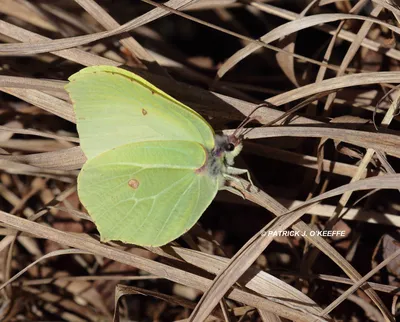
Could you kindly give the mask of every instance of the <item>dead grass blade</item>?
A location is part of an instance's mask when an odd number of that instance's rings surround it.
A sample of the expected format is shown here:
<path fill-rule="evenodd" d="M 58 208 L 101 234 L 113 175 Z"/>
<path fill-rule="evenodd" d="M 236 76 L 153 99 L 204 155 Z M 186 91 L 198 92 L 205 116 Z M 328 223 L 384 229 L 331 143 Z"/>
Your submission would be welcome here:
<path fill-rule="evenodd" d="M 152 5 L 158 8 L 162 8 L 177 15 L 200 24 L 219 31 L 255 45 L 269 49 L 278 52 L 284 52 L 288 55 L 290 55 L 302 61 L 304 61 L 320 66 L 325 66 L 330 69 L 337 70 L 336 66 L 329 65 L 313 59 L 287 51 L 271 45 L 260 40 L 256 40 L 252 38 L 243 35 L 207 22 L 184 13 L 166 6 L 162 4 L 155 2 L 151 0 L 140 0 Z M 1 56 L 1 50 L 0 53 Z"/>
<path fill-rule="evenodd" d="M 267 100 L 270 103 L 278 106 L 284 104 L 295 101 L 302 98 L 319 93 L 326 92 L 343 88 L 363 85 L 380 84 L 400 83 L 400 72 L 374 72 L 370 73 L 361 73 L 332 78 L 322 81 L 319 83 L 315 83 L 300 87 L 284 93 L 275 96 Z"/>
<path fill-rule="evenodd" d="M 49 51 L 53 54 L 71 61 L 81 64 L 85 66 L 100 65 L 106 65 L 117 66 L 121 63 L 103 57 L 75 48 L 67 49 L 56 51 Z M 43 36 L 19 27 L 5 21 L 0 20 L 0 33 L 19 41 L 27 43 L 33 42 L 48 41 L 52 41 L 52 40 Z"/>
<path fill-rule="evenodd" d="M 317 235 L 312 235 L 312 230 L 308 225 L 301 221 L 300 221 L 292 226 L 292 228 L 302 234 L 305 233 L 304 238 L 315 246 L 341 268 L 345 274 L 347 274 L 353 281 L 357 281 L 362 277 L 342 255 L 341 255 L 326 241 L 321 237 Z M 247 194 L 244 191 L 246 198 L 257 204 L 269 210 L 277 216 L 281 216 L 288 213 L 288 210 L 269 196 L 261 191 L 255 193 Z M 365 289 L 365 291 L 372 300 L 379 306 L 384 306 L 376 293 L 371 289 Z M 248 182 L 242 180 L 242 184 L 235 184 L 236 189 L 242 189 L 243 186 L 248 186 Z M 299 209 L 305 204 L 301 202 L 301 205 L 295 207 L 294 209 Z"/>
<path fill-rule="evenodd" d="M 304 275 L 293 272 L 292 273 L 282 272 L 277 272 L 278 275 L 286 276 L 284 275 L 300 277 L 307 279 L 319 279 L 327 281 L 336 282 L 347 285 L 352 285 L 355 283 L 354 282 L 347 278 L 342 277 L 323 274 L 316 274 Z M 398 295 L 400 294 L 400 290 L 394 286 L 391 286 L 372 282 L 368 282 L 369 286 L 373 289 L 377 291 L 388 293 L 392 293 L 394 295 Z"/>
<path fill-rule="evenodd" d="M 212 281 L 198 275 L 160 263 L 150 260 L 146 258 L 111 247 L 101 243 L 91 238 L 68 233 L 14 216 L 0 210 L 0 222 L 5 223 L 10 227 L 24 232 L 28 232 L 38 237 L 48 239 L 58 243 L 90 252 L 93 254 L 106 257 L 111 259 L 146 271 L 150 273 L 193 288 L 205 291 L 210 287 Z M 308 322 L 317 320 L 308 314 L 294 310 L 290 308 L 267 300 L 251 293 L 239 289 L 235 289 L 230 293 L 229 298 L 249 305 L 264 310 L 276 313 L 276 314 L 289 319 L 295 319 L 300 322 Z M 323 319 L 319 319 L 318 321 L 326 321 Z"/>
<path fill-rule="evenodd" d="M 325 314 L 330 312 L 341 303 L 349 297 L 349 295 L 350 295 L 356 291 L 374 275 L 387 265 L 397 257 L 400 255 L 400 250 L 398 250 L 392 254 L 373 269 L 359 280 L 359 281 L 354 284 L 339 297 L 326 308 L 324 310 Z"/>
<path fill-rule="evenodd" d="M 270 4 L 253 1 L 249 4 L 255 7 L 262 11 L 276 16 L 285 19 L 290 20 L 294 20 L 299 18 L 299 14 L 285 9 L 279 8 Z M 383 45 L 376 41 L 366 38 L 362 42 L 361 46 L 377 52 L 383 51 Z M 350 31 L 346 30 L 341 30 L 337 36 L 339 38 L 347 41 L 351 43 L 354 41 L 357 36 Z M 383 54 L 387 56 L 395 59 L 400 60 L 400 51 L 395 48 L 390 48 L 384 50 Z M 321 30 L 335 36 L 337 28 L 329 25 L 319 25 L 314 28 Z"/>
<path fill-rule="evenodd" d="M 214 280 L 211 287 L 204 294 L 193 311 L 189 319 L 190 322 L 200 322 L 207 318 L 219 301 L 229 289 L 255 260 L 268 245 L 273 241 L 274 237 L 266 235 L 263 236 L 263 232 L 270 230 L 273 231 L 281 231 L 285 230 L 289 227 L 301 217 L 301 215 L 295 216 L 297 217 L 291 216 L 280 217 L 273 221 L 269 224 L 246 244 L 230 261 L 225 269 L 220 272 Z M 309 321 L 320 321 L 322 318 L 314 317 L 315 318 Z"/>
<path fill-rule="evenodd" d="M 327 307 L 323 312 L 329 312 L 337 306 L 352 293 L 352 290 L 355 291 L 362 285 L 362 281 L 367 281 L 374 273 L 378 271 L 386 265 L 383 263 L 388 263 L 397 256 L 400 252 L 393 254 L 387 259 L 375 268 L 358 282 Z M 326 225 L 329 230 L 338 219 L 343 212 L 343 209 L 349 200 L 352 194 L 352 191 L 346 191 L 341 197 L 334 211 L 331 216 Z M 400 93 L 398 90 L 397 95 L 383 119 L 381 125 L 386 128 L 389 125 L 393 118 L 394 113 L 397 111 L 399 105 L 400 99 Z M 371 161 L 373 156 L 376 151 L 370 148 L 367 151 L 359 166 L 359 170 L 352 178 L 351 182 L 354 182 L 360 179 L 360 173 L 365 170 L 367 166 Z M 396 255 L 393 257 L 391 256 Z"/>
<path fill-rule="evenodd" d="M 41 257 L 27 266 L 1 285 L 0 286 L 0 290 L 1 290 L 11 283 L 15 281 L 28 270 L 40 262 L 44 260 L 52 257 L 56 257 L 61 255 L 80 254 L 91 254 L 90 252 L 79 250 L 81 249 L 67 249 L 63 250 L 60 250 L 52 252 Z"/>
<path fill-rule="evenodd" d="M 31 78 L 23 77 L 8 76 L 0 75 L 0 87 L 13 88 L 33 89 L 41 91 L 49 91 L 54 92 L 61 93 L 65 92 L 64 87 L 66 83 L 65 81 L 50 80 L 36 79 Z"/>
<path fill-rule="evenodd" d="M 66 148 L 75 146 L 67 141 L 62 142 L 58 142 L 53 140 L 35 139 L 30 140 L 18 139 L 11 139 L 4 142 L 0 142 L 0 147 L 20 151 L 39 152 L 54 151 Z"/>
<path fill-rule="evenodd" d="M 289 214 L 297 212 L 307 206 L 328 198 L 335 196 L 340 195 L 346 192 L 353 191 L 379 189 L 398 189 L 398 185 L 400 185 L 400 174 L 390 174 L 377 177 L 361 180 L 347 184 L 331 190 L 313 198 L 308 200 L 301 206 L 296 207 L 295 209 L 291 209 L 288 213 Z"/>
<path fill-rule="evenodd" d="M 374 2 L 387 9 L 391 12 L 396 16 L 399 16 L 400 14 L 400 10 L 396 1 L 391 2 L 391 0 L 372 0 L 372 2 Z"/>
<path fill-rule="evenodd" d="M 253 154 L 261 156 L 268 159 L 272 159 L 285 162 L 296 165 L 312 169 L 318 169 L 317 157 L 297 153 L 276 148 L 270 147 L 253 142 L 247 141 L 245 144 L 249 154 Z M 322 163 L 322 170 L 329 173 L 339 175 L 352 177 L 356 173 L 358 168 L 357 166 L 337 161 L 332 161 L 325 158 Z M 362 179 L 368 176 L 367 170 L 362 171 Z M 382 172 L 378 171 L 374 174 L 378 175 L 382 174 Z"/>
<path fill-rule="evenodd" d="M 203 21 L 176 10 L 171 6 L 167 5 L 175 0 L 171 0 L 164 5 L 148 0 L 141 0 L 145 2 L 157 7 L 157 8 L 125 24 L 118 28 L 108 32 L 102 32 L 84 36 L 52 40 L 32 44 L 28 43 L 16 44 L 0 44 L 0 56 L 13 56 L 35 54 L 62 50 L 93 42 L 105 38 L 124 33 L 133 29 L 139 27 L 156 19 L 161 15 L 166 14 L 165 11 L 174 13 L 185 18 L 207 26 L 225 33 L 250 42 L 256 45 L 281 52 L 285 50 L 283 50 L 275 47 L 258 40 L 253 39 Z M 289 52 L 285 52 L 289 55 L 292 55 L 297 58 L 320 66 L 325 66 L 337 70 L 337 68 L 306 57 Z M 388 24 L 389 28 L 396 28 Z M 363 17 L 359 19 L 367 19 Z M 380 23 L 379 19 L 376 23 Z M 158 8 L 161 12 L 157 11 Z"/>
<path fill-rule="evenodd" d="M 151 54 L 144 49 L 134 38 L 127 34 L 127 37 L 123 39 L 120 39 L 121 44 L 133 54 L 136 57 L 141 61 L 143 61 L 147 67 L 155 72 L 161 73 L 167 75 L 163 69 L 158 65 L 157 61 L 153 58 Z M 81 6 L 93 17 L 108 30 L 118 29 L 120 26 L 106 11 L 93 0 L 75 0 Z M 195 1 L 188 1 L 191 2 L 197 2 Z"/>
<path fill-rule="evenodd" d="M 372 148 L 378 150 L 385 150 L 388 154 L 399 157 L 400 155 L 400 143 L 398 135 L 394 134 L 370 132 L 332 127 L 316 127 L 278 126 L 280 127 L 258 128 L 254 128 L 246 135 L 246 139 L 257 139 L 271 137 L 325 137 L 350 143 L 366 148 Z M 233 133 L 235 130 L 225 130 L 224 133 L 228 135 Z"/>
<path fill-rule="evenodd" d="M 27 7 L 25 4 L 18 1 L 10 0 L 3 0 L 0 8 L 0 12 L 7 15 L 12 16 L 27 22 L 35 26 L 48 30 L 53 31 L 57 31 L 56 27 L 46 19 L 46 17 L 41 14 L 37 11 L 31 10 L 32 8 Z"/>
<path fill-rule="evenodd" d="M 53 96 L 36 90 L 20 88 L 0 88 L 2 91 L 17 97 L 23 100 L 41 108 L 48 112 L 56 115 L 71 122 L 75 123 L 75 115 L 73 111 L 72 105 L 64 101 Z"/>
<path fill-rule="evenodd" d="M 147 13 L 122 25 L 119 27 L 110 31 L 101 32 L 88 35 L 68 38 L 25 43 L 9 44 L 0 44 L 0 56 L 16 56 L 36 54 L 57 51 L 67 49 L 90 43 L 102 39 L 124 33 L 148 23 L 161 17 L 169 13 L 170 12 L 160 8 L 155 8 Z M 171 8 L 179 8 L 197 0 L 169 0 L 165 5 Z"/>
<path fill-rule="evenodd" d="M 61 136 L 49 133 L 47 133 L 35 130 L 25 129 L 18 129 L 5 126 L 0 126 L 0 131 L 11 132 L 11 133 L 20 134 L 30 135 L 44 137 L 54 139 L 60 141 L 65 141 L 79 143 L 79 138 Z"/>
<path fill-rule="evenodd" d="M 80 169 L 85 162 L 86 162 L 86 158 L 83 153 L 80 147 L 74 147 L 72 148 L 64 149 L 57 151 L 43 153 L 23 155 L 0 155 L 0 166 L 2 161 L 3 160 L 33 166 L 32 168 L 26 168 L 26 170 L 30 169 L 34 169 L 41 168 L 42 171 L 53 169 L 56 170 L 73 170 Z"/>
<path fill-rule="evenodd" d="M 70 182 L 71 180 L 70 175 L 76 176 L 76 174 L 69 172 L 61 170 L 42 168 L 26 164 L 20 163 L 7 159 L 8 156 L 0 156 L 0 169 L 9 173 L 14 174 L 22 174 L 34 176 L 40 176 L 56 178 L 63 181 Z"/>
<path fill-rule="evenodd" d="M 57 26 L 58 26 L 59 30 L 58 30 L 61 35 L 68 35 L 71 33 L 59 22 L 63 22 L 72 26 L 78 30 L 82 31 L 85 33 L 90 33 L 94 32 L 99 31 L 99 28 L 90 24 L 82 23 L 81 19 L 74 14 L 66 10 L 60 6 L 44 3 L 40 3 L 38 6 L 43 13 L 47 14 L 47 18 L 51 21 L 54 21 Z"/>
<path fill-rule="evenodd" d="M 343 211 L 342 210 L 349 200 L 352 194 L 351 192 L 345 192 L 341 197 L 334 212 L 331 216 L 330 220 L 326 223 L 328 228 L 332 226 L 338 219 Z M 367 166 L 372 160 L 373 156 L 377 150 L 370 147 L 367 150 L 364 156 L 359 165 L 357 173 L 353 176 L 351 182 L 358 181 L 361 177 L 361 173 L 366 170 Z M 385 128 L 389 125 L 393 118 L 394 113 L 397 111 L 400 101 L 400 91 L 397 91 L 397 96 L 386 113 L 380 125 Z"/>
<path fill-rule="evenodd" d="M 229 8 L 243 6 L 243 4 L 239 3 L 235 0 L 220 0 L 217 2 L 213 0 L 202 0 L 189 5 L 188 6 L 184 8 L 184 10 L 193 11 L 194 11 L 223 8 Z M 268 0 L 260 0 L 263 1 L 270 1 Z"/>
<path fill-rule="evenodd" d="M 283 322 L 283 320 L 278 317 L 277 316 L 272 314 L 268 312 L 262 312 L 260 311 L 259 313 L 261 318 L 263 322 Z"/>
<path fill-rule="evenodd" d="M 161 279 L 157 276 L 152 275 L 142 276 L 137 276 L 115 275 L 107 275 L 101 276 L 91 275 L 89 276 L 61 276 L 32 280 L 17 281 L 13 283 L 17 286 L 27 286 L 40 285 L 51 284 L 58 280 L 63 281 L 92 281 L 99 280 L 103 281 L 107 280 L 126 281 L 152 280 Z"/>
<path fill-rule="evenodd" d="M 141 288 L 129 286 L 118 284 L 116 288 L 115 297 L 115 302 L 114 321 L 119 321 L 118 311 L 118 307 L 119 301 L 122 296 L 131 295 L 137 295 L 150 296 L 156 298 L 174 305 L 182 306 L 189 309 L 193 309 L 196 305 L 194 302 L 175 296 L 166 295 L 162 293 Z M 214 318 L 223 319 L 222 311 L 216 309 L 213 313 Z"/>
<path fill-rule="evenodd" d="M 268 235 L 268 231 L 282 231 L 287 229 L 304 215 L 313 204 L 324 199 L 341 194 L 347 191 L 378 189 L 400 189 L 400 175 L 388 175 L 379 177 L 367 179 L 345 185 L 327 192 L 309 200 L 299 207 L 278 218 L 265 227 L 242 247 L 242 248 L 230 261 L 227 267 L 219 273 L 214 280 L 211 288 L 207 290 L 191 315 L 190 322 L 199 322 L 204 320 L 210 313 L 229 289 L 250 266 L 272 241 L 274 236 Z M 374 304 L 376 304 L 388 321 L 394 321 L 389 312 L 380 300 Z M 245 196 L 246 192 L 241 189 Z"/>
<path fill-rule="evenodd" d="M 267 44 L 298 31 L 318 25 L 340 20 L 351 20 L 349 19 L 361 20 L 382 25 L 399 34 L 400 32 L 400 28 L 394 26 L 373 18 L 356 15 L 346 14 L 320 14 L 317 15 L 300 18 L 294 21 L 292 21 L 275 28 L 260 38 L 260 42 L 263 44 Z M 265 47 L 255 42 L 253 42 L 248 45 L 231 56 L 220 68 L 217 73 L 218 78 L 222 78 L 225 74 L 242 60 L 258 49 Z"/>
<path fill-rule="evenodd" d="M 361 44 L 363 39 L 365 39 L 371 28 L 373 24 L 371 21 L 365 21 L 361 27 L 358 32 L 355 40 L 351 44 L 347 51 L 345 56 L 343 59 L 339 69 L 337 72 L 337 76 L 342 76 L 359 50 Z M 324 111 L 326 112 L 330 111 L 332 103 L 336 97 L 336 93 L 330 93 L 325 103 Z M 376 6 L 372 11 L 370 15 L 374 17 L 378 17 L 383 8 L 380 6 Z"/>
<path fill-rule="evenodd" d="M 400 220 L 399 216 L 392 214 L 388 212 L 382 213 L 382 212 L 367 210 L 362 208 L 354 207 L 342 207 L 342 214 L 339 218 L 348 221 L 357 221 L 374 224 L 378 224 L 399 227 L 400 229 Z M 336 206 L 327 204 L 317 204 L 311 209 L 307 213 L 310 215 L 331 218 L 335 212 Z M 304 201 L 296 200 L 289 200 L 280 198 L 277 200 L 286 205 L 290 205 L 292 207 L 296 207 L 302 204 Z"/>
<path fill-rule="evenodd" d="M 294 63 L 294 59 L 293 55 L 288 55 L 284 52 L 278 52 L 276 55 L 277 62 L 282 70 L 288 78 L 296 87 L 300 86 L 297 81 L 295 72 Z M 292 33 L 292 34 L 282 39 L 280 42 L 281 45 L 284 45 L 283 49 L 288 52 L 294 53 L 297 33 Z M 307 15 L 307 14 L 312 7 L 316 5 L 319 0 L 312 0 L 307 6 L 299 15 L 297 19 L 302 18 Z M 218 73 L 217 74 L 219 77 Z"/>
<path fill-rule="evenodd" d="M 238 281 L 247 288 L 256 292 L 275 302 L 287 305 L 297 310 L 320 316 L 322 310 L 313 300 L 298 290 L 275 277 L 255 267 L 250 267 Z M 173 247 L 173 250 L 182 258 L 187 262 L 203 269 L 213 274 L 217 274 L 224 270 L 229 263 L 229 259 L 222 257 L 179 247 Z"/>

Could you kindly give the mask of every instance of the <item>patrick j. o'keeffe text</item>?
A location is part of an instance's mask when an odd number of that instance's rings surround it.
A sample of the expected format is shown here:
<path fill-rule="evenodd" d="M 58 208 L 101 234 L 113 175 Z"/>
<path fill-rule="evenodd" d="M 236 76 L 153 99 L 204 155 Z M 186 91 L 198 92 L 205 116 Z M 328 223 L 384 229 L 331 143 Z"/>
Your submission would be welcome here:
<path fill-rule="evenodd" d="M 288 230 L 280 231 L 276 231 L 272 230 L 270 231 L 266 231 L 262 232 L 262 236 L 283 237 L 297 237 L 310 236 L 331 237 L 345 237 L 345 231 L 337 230 L 314 231 L 291 231 L 293 230 L 287 231 Z"/>

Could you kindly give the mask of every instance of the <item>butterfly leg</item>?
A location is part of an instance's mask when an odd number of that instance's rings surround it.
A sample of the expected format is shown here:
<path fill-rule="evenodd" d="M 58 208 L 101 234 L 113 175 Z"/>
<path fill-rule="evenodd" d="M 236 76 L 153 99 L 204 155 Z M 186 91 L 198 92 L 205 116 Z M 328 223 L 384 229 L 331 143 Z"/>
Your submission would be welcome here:
<path fill-rule="evenodd" d="M 225 186 L 225 185 L 219 188 L 221 189 L 218 190 L 224 190 L 229 191 L 229 192 L 237 195 L 243 198 L 244 199 L 246 199 L 244 194 L 239 190 L 235 189 L 236 188 L 229 186 Z"/>
<path fill-rule="evenodd" d="M 247 190 L 248 189 L 240 179 L 234 174 L 225 173 L 223 176 L 225 180 L 227 180 L 235 182 L 243 187 L 243 189 Z M 242 169 L 232 168 L 238 170 L 244 170 Z M 239 174 L 241 174 L 240 172 Z"/>
<path fill-rule="evenodd" d="M 255 186 L 254 185 L 251 179 L 249 171 L 247 169 L 243 169 L 232 167 L 227 167 L 227 173 L 231 175 L 237 175 L 246 174 L 248 179 L 251 184 L 251 186 Z"/>

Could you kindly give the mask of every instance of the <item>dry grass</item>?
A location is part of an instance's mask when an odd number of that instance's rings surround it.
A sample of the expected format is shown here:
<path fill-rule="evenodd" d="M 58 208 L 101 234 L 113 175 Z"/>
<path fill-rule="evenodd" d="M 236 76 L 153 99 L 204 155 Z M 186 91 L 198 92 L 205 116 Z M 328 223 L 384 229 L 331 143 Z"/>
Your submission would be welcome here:
<path fill-rule="evenodd" d="M 248 1 L 170 0 L 163 5 L 149 0 L 136 1 L 78 0 L 73 1 L 3 0 L 0 6 L 1 103 L 0 108 L 0 201 L 1 317 L 2 321 L 258 321 L 395 321 L 399 308 L 397 301 L 400 274 L 398 233 L 400 204 L 400 161 L 399 112 L 400 10 L 393 0 Z M 146 249 L 118 243 L 99 243 L 97 230 L 80 204 L 76 191 L 76 178 L 85 158 L 79 146 L 72 106 L 64 89 L 67 77 L 83 67 L 103 64 L 129 68 L 204 115 L 216 130 L 228 133 L 261 102 L 267 101 L 271 106 L 256 110 L 254 115 L 261 125 L 248 133 L 238 164 L 249 169 L 257 188 L 243 189 L 249 182 L 235 183 L 247 200 L 221 192 L 192 231 L 166 246 Z M 265 232 L 285 229 L 308 233 L 303 237 L 274 237 Z M 345 231 L 345 238 L 332 238 L 313 235 L 313 231 Z"/>

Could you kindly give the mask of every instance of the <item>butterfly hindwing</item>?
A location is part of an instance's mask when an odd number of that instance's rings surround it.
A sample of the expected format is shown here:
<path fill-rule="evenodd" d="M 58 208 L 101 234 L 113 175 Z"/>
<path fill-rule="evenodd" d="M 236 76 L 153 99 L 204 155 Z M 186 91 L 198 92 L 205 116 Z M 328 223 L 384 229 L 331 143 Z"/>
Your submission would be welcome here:
<path fill-rule="evenodd" d="M 110 66 L 94 66 L 85 68 L 70 77 L 69 82 L 65 87 L 70 96 L 74 106 L 81 147 L 88 159 L 92 158 L 101 153 L 118 146 L 133 142 L 169 140 L 185 140 L 198 142 L 210 150 L 214 147 L 214 132 L 208 123 L 197 113 L 185 105 L 176 100 L 139 76 L 123 69 Z"/>
<path fill-rule="evenodd" d="M 214 198 L 218 189 L 218 178 L 197 170 L 203 166 L 206 160 L 206 152 L 203 146 L 196 142 L 182 141 L 149 141 L 127 144 L 103 153 L 89 160 L 84 166 L 78 178 L 78 191 L 80 199 L 94 220 L 103 240 L 118 240 L 139 245 L 154 246 L 163 245 L 180 236 L 193 226 Z"/>

